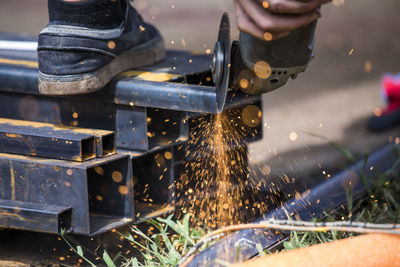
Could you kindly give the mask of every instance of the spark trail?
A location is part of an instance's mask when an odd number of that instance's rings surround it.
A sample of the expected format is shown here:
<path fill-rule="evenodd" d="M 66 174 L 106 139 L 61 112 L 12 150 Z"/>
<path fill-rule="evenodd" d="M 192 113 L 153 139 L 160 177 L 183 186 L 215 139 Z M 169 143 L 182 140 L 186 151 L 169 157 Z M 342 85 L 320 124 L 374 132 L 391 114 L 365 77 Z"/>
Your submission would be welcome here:
<path fill-rule="evenodd" d="M 196 127 L 191 131 L 188 145 L 185 152 L 187 162 L 185 166 L 185 173 L 177 183 L 178 196 L 185 196 L 185 204 L 180 206 L 182 214 L 191 213 L 198 223 L 207 225 L 208 227 L 215 228 L 242 223 L 251 214 L 264 214 L 269 206 L 261 199 L 257 199 L 256 191 L 261 184 L 254 184 L 250 178 L 251 172 L 248 167 L 246 136 L 251 135 L 255 127 L 246 127 L 245 122 L 250 118 L 244 118 L 241 108 L 224 112 L 220 114 L 195 119 Z M 254 119 L 261 120 L 261 112 L 253 114 Z"/>

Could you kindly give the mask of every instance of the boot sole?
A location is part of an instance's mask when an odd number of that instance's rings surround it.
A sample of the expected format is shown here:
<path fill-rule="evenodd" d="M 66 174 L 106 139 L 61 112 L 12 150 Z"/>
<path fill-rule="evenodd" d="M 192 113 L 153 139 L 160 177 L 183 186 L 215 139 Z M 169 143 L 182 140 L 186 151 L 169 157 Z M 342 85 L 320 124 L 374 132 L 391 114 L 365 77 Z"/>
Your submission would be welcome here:
<path fill-rule="evenodd" d="M 39 93 L 47 95 L 74 95 L 85 94 L 97 91 L 106 86 L 111 80 L 114 77 L 122 71 L 154 64 L 165 57 L 165 51 L 162 37 L 157 37 L 143 44 L 124 52 L 119 56 L 100 69 L 96 71 L 88 73 L 72 75 L 53 75 L 45 74 L 39 71 L 39 83 L 38 81 Z"/>

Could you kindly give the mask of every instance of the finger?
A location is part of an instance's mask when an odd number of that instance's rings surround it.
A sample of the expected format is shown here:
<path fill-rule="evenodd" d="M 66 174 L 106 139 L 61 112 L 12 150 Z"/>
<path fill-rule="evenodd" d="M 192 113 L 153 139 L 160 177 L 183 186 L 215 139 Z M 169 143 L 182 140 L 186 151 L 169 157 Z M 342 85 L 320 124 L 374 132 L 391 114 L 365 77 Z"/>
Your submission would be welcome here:
<path fill-rule="evenodd" d="M 240 31 L 247 33 L 256 37 L 260 39 L 264 39 L 264 31 L 257 27 L 254 23 L 247 15 L 244 11 L 240 4 L 235 0 L 234 3 L 237 20 L 237 24 Z"/>
<path fill-rule="evenodd" d="M 239 30 L 246 33 L 251 35 L 259 39 L 267 41 L 270 41 L 281 38 L 290 34 L 290 32 L 275 33 L 273 32 L 266 32 L 262 30 L 249 18 L 240 5 L 235 0 L 234 4 L 237 18 L 237 22 Z"/>
<path fill-rule="evenodd" d="M 258 0 L 262 2 L 261 5 L 264 8 L 273 13 L 292 14 L 302 14 L 311 12 L 317 9 L 321 4 L 322 0 L 299 1 L 287 0 Z"/>
<path fill-rule="evenodd" d="M 248 16 L 259 28 L 265 32 L 283 32 L 292 31 L 306 25 L 320 17 L 319 10 L 315 11 L 301 15 L 292 15 L 274 14 L 269 12 L 265 9 L 261 7 L 256 3 L 251 0 L 237 0 L 243 10 Z"/>

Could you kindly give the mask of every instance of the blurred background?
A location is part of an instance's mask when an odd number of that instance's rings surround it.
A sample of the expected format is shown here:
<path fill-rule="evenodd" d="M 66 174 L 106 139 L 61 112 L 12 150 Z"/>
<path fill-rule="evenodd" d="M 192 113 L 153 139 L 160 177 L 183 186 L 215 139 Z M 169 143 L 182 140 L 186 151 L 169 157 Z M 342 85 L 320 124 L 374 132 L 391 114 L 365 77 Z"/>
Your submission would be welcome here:
<path fill-rule="evenodd" d="M 322 16 L 317 27 L 315 56 L 306 73 L 300 74 L 297 80 L 290 80 L 286 86 L 264 96 L 264 139 L 250 148 L 252 163 L 261 162 L 271 174 L 299 174 L 303 177 L 316 174 L 326 173 L 341 166 L 344 158 L 329 142 L 335 142 L 348 149 L 356 155 L 361 156 L 372 151 L 397 137 L 399 128 L 377 134 L 369 133 L 366 129 L 366 121 L 376 108 L 383 105 L 380 95 L 380 78 L 385 73 L 400 73 L 400 2 L 395 0 L 335 0 L 322 8 Z M 199 1 L 177 0 L 135 0 L 135 5 L 146 20 L 158 26 L 165 38 L 167 47 L 171 49 L 181 49 L 202 52 L 213 48 L 217 35 L 220 17 L 225 10 L 230 14 L 234 30 L 232 36 L 234 40 L 238 37 L 233 10 L 232 0 L 205 0 Z M 0 0 L 0 32 L 14 32 L 35 35 L 47 24 L 47 0 Z"/>

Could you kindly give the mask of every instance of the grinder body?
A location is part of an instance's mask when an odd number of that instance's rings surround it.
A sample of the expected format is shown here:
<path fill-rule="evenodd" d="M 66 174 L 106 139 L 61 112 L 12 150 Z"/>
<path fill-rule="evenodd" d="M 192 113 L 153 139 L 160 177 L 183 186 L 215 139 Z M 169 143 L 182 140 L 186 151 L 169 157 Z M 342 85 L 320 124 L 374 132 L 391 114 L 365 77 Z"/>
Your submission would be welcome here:
<path fill-rule="evenodd" d="M 232 87 L 238 87 L 247 94 L 260 94 L 272 91 L 286 84 L 290 76 L 294 80 L 299 72 L 304 72 L 309 62 L 313 57 L 314 35 L 317 22 L 315 21 L 307 25 L 292 32 L 287 36 L 276 40 L 268 41 L 261 40 L 243 32 L 240 33 L 239 42 L 234 42 L 232 49 L 232 60 L 234 68 L 231 71 L 232 83 Z"/>

